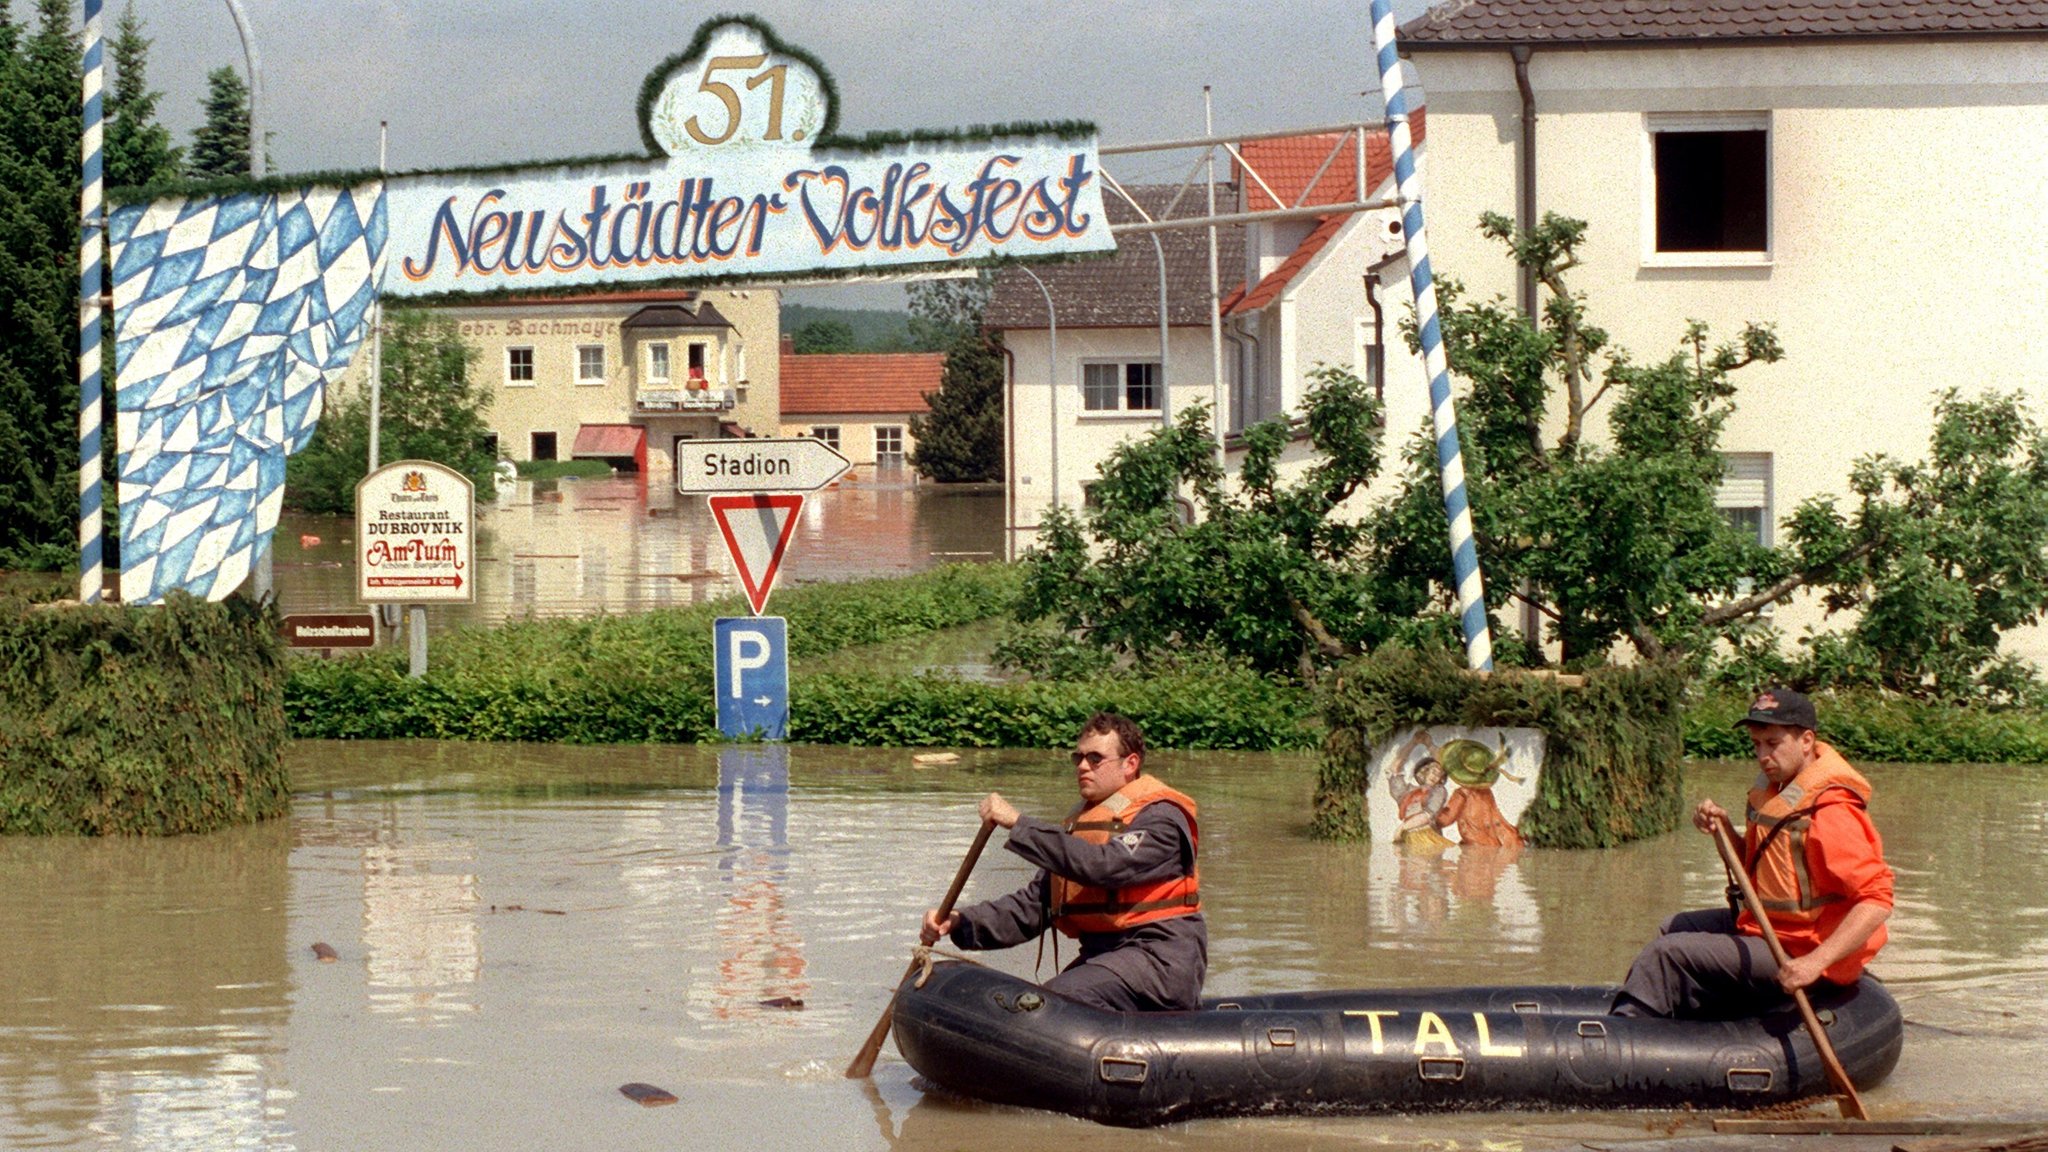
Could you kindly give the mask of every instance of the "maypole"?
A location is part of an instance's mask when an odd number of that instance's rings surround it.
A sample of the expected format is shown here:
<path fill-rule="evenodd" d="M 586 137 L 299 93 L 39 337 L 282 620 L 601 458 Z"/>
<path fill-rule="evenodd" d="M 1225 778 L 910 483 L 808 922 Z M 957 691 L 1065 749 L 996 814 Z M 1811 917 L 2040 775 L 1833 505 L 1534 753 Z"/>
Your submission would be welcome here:
<path fill-rule="evenodd" d="M 102 410 L 102 265 L 101 252 L 104 229 L 102 131 L 103 56 L 101 30 L 101 0 L 84 0 L 84 44 L 82 93 L 80 274 L 79 417 L 80 451 L 79 487 L 80 603 L 98 603 L 103 586 L 101 460 Z"/>
<path fill-rule="evenodd" d="M 1403 207 L 1403 229 L 1425 368 L 1429 378 L 1433 423 L 1461 626 L 1470 669 L 1480 670 L 1492 668 L 1490 632 L 1462 462 L 1461 449 L 1424 228 L 1421 182 L 1413 153 L 1413 141 L 1390 0 L 1371 0 L 1370 5 L 1399 201 Z"/>

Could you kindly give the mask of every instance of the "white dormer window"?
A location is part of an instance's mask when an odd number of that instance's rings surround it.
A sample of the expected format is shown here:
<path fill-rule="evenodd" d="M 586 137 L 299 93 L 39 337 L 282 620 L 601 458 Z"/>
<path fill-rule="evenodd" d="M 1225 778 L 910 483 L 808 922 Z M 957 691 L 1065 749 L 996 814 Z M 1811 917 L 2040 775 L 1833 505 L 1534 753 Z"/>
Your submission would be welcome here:
<path fill-rule="evenodd" d="M 649 384 L 664 385 L 671 380 L 670 344 L 664 341 L 647 344 L 647 378 Z"/>

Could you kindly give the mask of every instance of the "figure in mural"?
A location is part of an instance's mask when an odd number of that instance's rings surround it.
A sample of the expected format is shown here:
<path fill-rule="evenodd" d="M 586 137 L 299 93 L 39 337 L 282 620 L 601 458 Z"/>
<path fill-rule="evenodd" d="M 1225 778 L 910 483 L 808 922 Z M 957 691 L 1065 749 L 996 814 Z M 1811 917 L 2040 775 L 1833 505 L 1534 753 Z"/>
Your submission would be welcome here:
<path fill-rule="evenodd" d="M 1491 789 L 1502 778 L 1518 784 L 1524 780 L 1506 770 L 1509 751 L 1504 737 L 1495 749 L 1469 738 L 1454 738 L 1438 746 L 1426 729 L 1419 729 L 1395 759 L 1396 767 L 1388 775 L 1389 789 L 1400 809 L 1396 842 L 1410 850 L 1439 852 L 1455 844 L 1518 849 L 1524 844 L 1516 826 L 1505 817 Z M 1398 766 L 1419 751 L 1423 758 L 1408 770 Z M 1441 830 L 1456 826 L 1459 840 L 1450 840 Z M 1446 782 L 1457 784 L 1455 791 L 1447 790 Z"/>
<path fill-rule="evenodd" d="M 1446 772 L 1425 729 L 1419 731 L 1396 758 L 1395 767 L 1388 775 L 1389 792 L 1399 806 L 1400 823 L 1395 836 L 1396 843 L 1410 852 L 1437 853 L 1451 847 L 1453 843 L 1439 831 L 1438 817 L 1447 804 Z M 1418 749 L 1425 749 L 1424 758 L 1410 769 L 1403 766 L 1408 757 Z"/>

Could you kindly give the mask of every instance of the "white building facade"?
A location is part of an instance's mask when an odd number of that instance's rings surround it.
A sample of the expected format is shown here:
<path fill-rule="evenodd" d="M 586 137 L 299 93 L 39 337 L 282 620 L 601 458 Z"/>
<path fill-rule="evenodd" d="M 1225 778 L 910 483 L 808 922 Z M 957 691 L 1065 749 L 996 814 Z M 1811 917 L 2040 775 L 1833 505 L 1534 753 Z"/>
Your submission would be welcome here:
<path fill-rule="evenodd" d="M 1770 0 L 1713 23 L 1636 23 L 1632 13 L 1585 13 L 1551 0 L 1443 4 L 1402 30 L 1402 44 L 1426 93 L 1428 124 L 1423 171 L 1434 270 L 1464 281 L 1473 296 L 1518 299 L 1518 277 L 1504 248 L 1475 227 L 1484 210 L 1529 220 L 1551 211 L 1589 223 L 1569 285 L 1586 296 L 1590 317 L 1641 363 L 1671 354 L 1688 320 L 1703 320 L 1725 341 L 1751 320 L 1775 325 L 1786 359 L 1737 372 L 1736 412 L 1722 437 L 1730 468 L 1722 496 L 1731 517 L 1776 544 L 1779 523 L 1805 499 L 1846 495 L 1852 462 L 1874 452 L 1912 461 L 1926 456 L 1935 397 L 1946 389 L 2042 392 L 2048 382 L 2048 237 L 2041 190 L 2048 185 L 2048 4 L 2019 0 L 1992 7 L 1932 0 L 1916 5 L 1858 6 L 1843 0 Z M 1779 608 L 1775 621 L 1792 636 L 1823 619 L 1814 597 Z M 2048 647 L 2037 635 L 2014 637 L 2013 651 L 2040 660 Z"/>

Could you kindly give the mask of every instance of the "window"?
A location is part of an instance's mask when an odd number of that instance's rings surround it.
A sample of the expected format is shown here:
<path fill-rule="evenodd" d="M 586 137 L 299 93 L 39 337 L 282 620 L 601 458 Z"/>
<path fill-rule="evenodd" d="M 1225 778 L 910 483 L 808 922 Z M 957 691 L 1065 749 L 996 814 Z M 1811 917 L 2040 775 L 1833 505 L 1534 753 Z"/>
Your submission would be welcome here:
<path fill-rule="evenodd" d="M 557 433 L 551 432 L 531 432 L 530 443 L 531 449 L 529 459 L 533 461 L 553 461 L 557 459 Z"/>
<path fill-rule="evenodd" d="M 1716 494 L 1716 506 L 1736 529 L 1750 536 L 1760 545 L 1771 547 L 1774 525 L 1771 504 L 1771 456 L 1767 453 L 1728 453 L 1723 455 L 1724 467 L 1723 477 Z M 1754 579 L 1743 576 L 1736 582 L 1735 595 L 1738 600 L 1756 591 Z M 1763 614 L 1769 616 L 1772 609 L 1765 607 Z"/>
<path fill-rule="evenodd" d="M 605 381 L 606 369 L 605 348 L 601 345 L 579 345 L 577 349 L 577 383 L 582 384 L 602 385 Z"/>
<path fill-rule="evenodd" d="M 1771 511 L 1771 456 L 1767 453 L 1729 453 L 1723 455 L 1724 467 L 1723 477 L 1716 495 L 1716 505 L 1733 526 L 1751 536 L 1759 545 L 1771 546 L 1774 526 Z"/>
<path fill-rule="evenodd" d="M 902 465 L 904 457 L 904 430 L 902 426 L 886 426 L 878 425 L 875 429 L 876 461 L 877 466 Z"/>
<path fill-rule="evenodd" d="M 1155 362 L 1132 362 L 1128 363 L 1092 363 L 1083 365 L 1083 388 L 1084 410 L 1091 412 L 1156 412 L 1159 408 L 1159 365 Z"/>
<path fill-rule="evenodd" d="M 1767 114 L 1654 116 L 1649 118 L 1649 254 L 1679 263 L 1725 262 L 1736 254 L 1748 261 L 1764 259 L 1769 250 L 1769 120 Z"/>
<path fill-rule="evenodd" d="M 694 379 L 706 379 L 707 345 L 702 343 L 694 342 L 687 345 L 686 359 L 688 376 Z"/>
<path fill-rule="evenodd" d="M 506 349 L 506 379 L 508 384 L 532 384 L 536 381 L 534 351 L 533 347 L 511 347 Z"/>
<path fill-rule="evenodd" d="M 483 434 L 480 447 L 483 452 L 492 459 L 496 460 L 500 458 L 499 438 L 496 432 L 492 432 Z"/>
<path fill-rule="evenodd" d="M 809 432 L 809 437 L 823 442 L 836 451 L 840 448 L 840 428 L 836 426 L 813 426 Z"/>
<path fill-rule="evenodd" d="M 667 384 L 671 378 L 670 365 L 670 345 L 666 342 L 655 342 L 647 345 L 648 365 L 647 379 L 650 384 Z"/>

